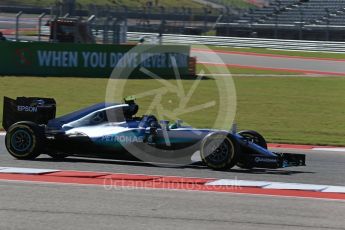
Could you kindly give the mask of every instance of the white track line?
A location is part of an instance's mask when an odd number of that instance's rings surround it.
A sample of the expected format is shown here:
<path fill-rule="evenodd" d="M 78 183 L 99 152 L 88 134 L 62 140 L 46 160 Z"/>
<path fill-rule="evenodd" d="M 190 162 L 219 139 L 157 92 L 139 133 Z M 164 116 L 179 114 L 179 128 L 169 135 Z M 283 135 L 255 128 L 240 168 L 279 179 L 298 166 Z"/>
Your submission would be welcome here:
<path fill-rule="evenodd" d="M 345 186 L 320 185 L 314 184 L 291 183 L 276 182 L 262 181 L 237 180 L 229 179 L 219 179 L 221 180 L 217 180 L 210 182 L 206 183 L 206 185 L 213 186 L 228 186 L 251 187 L 256 187 L 264 189 L 269 189 L 292 190 L 296 190 L 313 191 L 324 192 L 341 193 L 345 193 Z"/>
<path fill-rule="evenodd" d="M 43 174 L 55 172 L 59 172 L 61 170 L 44 169 L 26 168 L 8 167 L 0 167 L 0 173 L 13 174 Z"/>
<path fill-rule="evenodd" d="M 341 152 L 345 152 L 345 148 L 344 147 L 340 147 L 338 148 L 314 148 L 311 150 L 318 151 L 328 151 Z"/>
<path fill-rule="evenodd" d="M 261 181 L 239 180 L 235 179 L 214 179 L 214 180 L 204 184 L 207 186 L 222 186 L 255 187 L 265 189 L 290 190 L 314 191 L 318 192 L 339 193 L 345 193 L 345 186 L 320 185 L 314 184 L 292 183 L 277 182 Z M 28 168 L 6 167 L 0 167 L 0 173 L 13 174 L 17 174 L 36 175 L 62 171 L 60 170 L 44 169 Z"/>

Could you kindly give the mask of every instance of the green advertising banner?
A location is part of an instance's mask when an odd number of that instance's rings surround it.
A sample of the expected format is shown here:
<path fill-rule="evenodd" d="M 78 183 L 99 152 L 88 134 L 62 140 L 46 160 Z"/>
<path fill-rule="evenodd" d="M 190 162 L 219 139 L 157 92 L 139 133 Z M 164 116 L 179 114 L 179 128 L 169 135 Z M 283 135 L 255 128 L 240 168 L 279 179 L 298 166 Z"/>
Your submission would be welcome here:
<path fill-rule="evenodd" d="M 0 75 L 61 76 L 109 77 L 113 72 L 116 67 L 116 74 L 123 75 L 118 77 L 129 77 L 128 74 L 132 77 L 144 77 L 151 74 L 162 77 L 174 76 L 177 72 L 181 76 L 189 76 L 189 66 L 190 46 L 164 45 L 112 45 L 90 44 L 57 43 L 37 42 L 0 42 Z"/>

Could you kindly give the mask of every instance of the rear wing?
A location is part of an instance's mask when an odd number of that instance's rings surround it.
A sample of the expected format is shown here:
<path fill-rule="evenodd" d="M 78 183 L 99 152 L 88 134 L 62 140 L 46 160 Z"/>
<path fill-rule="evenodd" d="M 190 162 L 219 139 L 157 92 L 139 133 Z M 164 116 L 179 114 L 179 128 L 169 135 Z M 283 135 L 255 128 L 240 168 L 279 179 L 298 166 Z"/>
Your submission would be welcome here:
<path fill-rule="evenodd" d="M 17 97 L 16 100 L 6 97 L 4 97 L 3 114 L 3 119 L 2 124 L 3 128 L 7 131 L 10 126 L 15 123 L 21 121 L 30 121 L 34 122 L 38 124 L 47 124 L 49 120 L 54 119 L 56 115 L 56 103 L 54 99 L 50 98 L 28 97 Z"/>

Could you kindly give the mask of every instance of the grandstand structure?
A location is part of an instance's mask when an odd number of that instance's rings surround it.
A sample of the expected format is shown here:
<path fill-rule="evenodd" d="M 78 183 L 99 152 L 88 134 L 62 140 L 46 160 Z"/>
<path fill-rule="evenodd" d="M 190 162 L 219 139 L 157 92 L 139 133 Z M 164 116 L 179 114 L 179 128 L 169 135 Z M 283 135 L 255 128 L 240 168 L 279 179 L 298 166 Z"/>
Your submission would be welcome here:
<path fill-rule="evenodd" d="M 260 8 L 251 9 L 237 19 L 229 21 L 222 21 L 216 25 L 217 35 L 222 36 L 255 37 L 269 38 L 288 39 L 321 40 L 345 41 L 345 0 L 273 0 L 267 5 Z"/>

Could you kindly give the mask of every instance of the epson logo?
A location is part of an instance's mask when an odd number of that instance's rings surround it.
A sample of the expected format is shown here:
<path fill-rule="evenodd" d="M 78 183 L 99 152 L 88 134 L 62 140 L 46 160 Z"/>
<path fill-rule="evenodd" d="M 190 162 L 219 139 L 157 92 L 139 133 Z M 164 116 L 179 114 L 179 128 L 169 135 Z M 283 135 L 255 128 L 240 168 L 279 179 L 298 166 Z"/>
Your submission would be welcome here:
<path fill-rule="evenodd" d="M 37 112 L 37 107 L 27 106 L 17 106 L 17 111 L 22 112 L 30 112 L 34 113 Z"/>
<path fill-rule="evenodd" d="M 256 157 L 255 160 L 256 163 L 264 162 L 265 163 L 277 163 L 277 160 L 276 159 L 268 158 L 260 157 Z"/>

